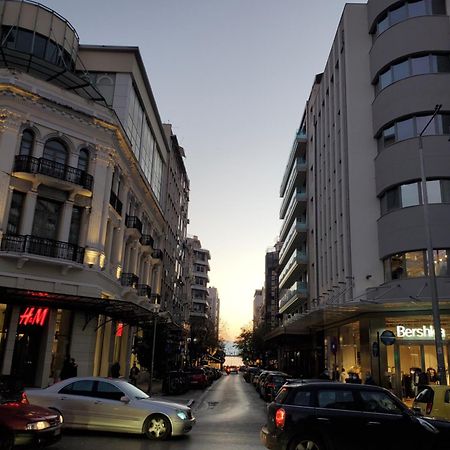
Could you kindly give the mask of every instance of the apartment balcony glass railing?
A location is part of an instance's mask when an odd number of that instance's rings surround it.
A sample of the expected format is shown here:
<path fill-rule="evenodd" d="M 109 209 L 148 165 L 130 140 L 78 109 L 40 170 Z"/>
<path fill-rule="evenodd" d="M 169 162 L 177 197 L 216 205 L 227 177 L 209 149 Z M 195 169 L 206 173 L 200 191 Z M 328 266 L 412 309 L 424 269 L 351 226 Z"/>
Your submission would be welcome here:
<path fill-rule="evenodd" d="M 34 174 L 40 174 L 75 184 L 80 186 L 92 192 L 93 180 L 93 176 L 82 170 L 44 158 L 37 158 L 27 155 L 18 155 L 15 157 L 14 172 L 22 172 Z"/>
<path fill-rule="evenodd" d="M 302 281 L 298 281 L 289 289 L 286 292 L 279 300 L 279 311 L 280 313 L 286 310 L 290 306 L 299 298 L 306 298 L 308 294 L 308 287 L 307 282 Z"/>
<path fill-rule="evenodd" d="M 300 188 L 296 188 L 291 196 L 285 198 L 280 209 L 280 219 L 288 218 L 299 203 L 300 202 L 307 203 L 307 194 L 305 186 Z"/>
<path fill-rule="evenodd" d="M 136 275 L 132 273 L 122 273 L 121 275 L 120 282 L 122 286 L 131 287 L 135 289 L 137 288 L 139 281 L 139 277 Z"/>
<path fill-rule="evenodd" d="M 291 172 L 291 168 L 293 161 L 297 156 L 306 154 L 306 149 L 307 137 L 306 132 L 303 128 L 303 130 L 298 130 L 294 139 L 289 159 L 285 169 L 285 173 L 281 184 L 280 191 L 280 196 L 283 196 L 286 188 L 289 176 Z"/>
<path fill-rule="evenodd" d="M 306 217 L 302 217 L 302 218 L 295 220 L 291 226 L 289 230 L 282 246 L 279 253 L 279 259 L 281 265 L 284 258 L 296 237 L 300 233 L 306 233 L 308 228 L 306 221 Z"/>
<path fill-rule="evenodd" d="M 286 264 L 279 277 L 279 282 L 281 286 L 287 277 L 289 276 L 296 266 L 301 265 L 306 265 L 308 260 L 306 252 L 297 250 L 293 253 L 291 257 Z"/>
<path fill-rule="evenodd" d="M 122 214 L 122 203 L 119 199 L 117 195 L 112 191 L 110 193 L 110 202 L 109 200 L 110 205 L 114 208 L 116 212 L 120 215 Z"/>
<path fill-rule="evenodd" d="M 3 251 L 32 254 L 46 257 L 73 261 L 77 263 L 83 264 L 85 249 L 73 244 L 35 236 L 27 235 L 3 235 L 0 248 Z"/>
<path fill-rule="evenodd" d="M 297 157 L 295 161 L 292 169 L 289 175 L 289 177 L 286 183 L 285 189 L 283 192 L 283 197 L 289 196 L 289 194 L 292 190 L 295 185 L 303 185 L 306 179 L 307 165 L 306 158 L 302 157 Z M 303 173 L 303 177 L 299 176 Z"/>
<path fill-rule="evenodd" d="M 131 228 L 136 229 L 141 233 L 142 233 L 142 223 L 140 219 L 136 216 L 134 216 L 126 215 L 126 218 L 125 223 L 127 228 Z"/>

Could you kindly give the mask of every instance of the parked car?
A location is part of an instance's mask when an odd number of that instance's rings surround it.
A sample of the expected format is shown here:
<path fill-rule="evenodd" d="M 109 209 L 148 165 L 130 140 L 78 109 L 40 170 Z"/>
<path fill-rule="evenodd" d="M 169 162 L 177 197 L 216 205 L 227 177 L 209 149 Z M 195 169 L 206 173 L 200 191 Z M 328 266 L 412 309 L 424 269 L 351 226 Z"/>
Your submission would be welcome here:
<path fill-rule="evenodd" d="M 418 417 L 388 390 L 375 386 L 327 382 L 313 383 L 285 385 L 281 388 L 274 402 L 269 405 L 267 411 L 267 423 L 262 429 L 260 435 L 262 443 L 269 449 L 290 450 L 426 450 L 441 450 L 450 448 L 450 423 Z"/>
<path fill-rule="evenodd" d="M 424 416 L 436 418 L 450 421 L 450 387 L 443 385 L 425 385 L 420 388 L 420 390 L 413 402 L 413 409 L 417 412 Z"/>
<path fill-rule="evenodd" d="M 207 387 L 209 383 L 205 370 L 201 368 L 193 367 L 187 371 L 188 378 L 189 380 L 189 384 L 191 388 L 201 388 L 203 389 Z"/>
<path fill-rule="evenodd" d="M 75 377 L 57 383 L 45 389 L 33 389 L 26 391 L 31 402 L 40 406 L 53 408 L 64 416 L 64 427 L 82 429 L 145 434 L 149 439 L 162 440 L 187 433 L 193 428 L 195 420 L 189 407 L 176 403 L 153 400 L 148 395 L 125 380 L 96 377 Z"/>
<path fill-rule="evenodd" d="M 275 372 L 273 373 L 269 373 L 265 378 L 260 387 L 260 394 L 263 399 L 267 401 L 270 401 L 274 399 L 276 395 L 280 388 L 284 385 L 286 381 L 289 377 L 289 375 L 280 372 L 280 373 Z"/>
<path fill-rule="evenodd" d="M 257 392 L 260 393 L 261 391 L 261 387 L 269 373 L 274 373 L 274 371 L 265 370 L 261 372 L 258 378 L 258 380 L 255 386 Z"/>
<path fill-rule="evenodd" d="M 61 415 L 54 410 L 49 409 L 30 404 L 25 393 L 19 383 L 11 377 L 7 376 L 0 376 L 0 450 L 9 450 L 18 445 L 28 445 L 35 448 L 53 444 L 61 439 L 61 426 L 63 419 Z"/>
<path fill-rule="evenodd" d="M 247 367 L 243 374 L 243 377 L 246 382 L 249 383 L 251 382 L 252 374 L 254 375 L 255 374 L 260 372 L 260 368 L 259 367 L 251 366 L 249 367 Z"/>

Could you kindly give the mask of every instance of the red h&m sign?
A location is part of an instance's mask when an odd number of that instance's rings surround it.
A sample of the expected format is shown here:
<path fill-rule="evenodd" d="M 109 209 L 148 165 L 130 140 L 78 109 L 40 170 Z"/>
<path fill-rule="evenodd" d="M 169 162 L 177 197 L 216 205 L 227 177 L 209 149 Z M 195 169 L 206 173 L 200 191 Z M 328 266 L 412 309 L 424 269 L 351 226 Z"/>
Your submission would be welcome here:
<path fill-rule="evenodd" d="M 124 324 L 123 323 L 119 323 L 117 324 L 116 333 L 116 337 L 122 337 L 123 333 Z"/>
<path fill-rule="evenodd" d="M 27 307 L 23 313 L 19 317 L 19 325 L 35 325 L 44 326 L 47 317 L 49 312 L 49 308 L 33 307 Z"/>

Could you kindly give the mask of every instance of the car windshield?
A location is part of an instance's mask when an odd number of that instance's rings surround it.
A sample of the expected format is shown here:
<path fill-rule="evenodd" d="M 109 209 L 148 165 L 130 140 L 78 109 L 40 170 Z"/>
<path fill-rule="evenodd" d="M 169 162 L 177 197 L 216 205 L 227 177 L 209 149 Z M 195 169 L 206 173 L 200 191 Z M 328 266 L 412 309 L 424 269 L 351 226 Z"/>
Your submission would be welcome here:
<path fill-rule="evenodd" d="M 132 397 L 139 400 L 142 399 L 146 399 L 150 396 L 143 391 L 133 385 L 129 383 L 127 383 L 127 393 L 131 395 L 131 397 Z"/>

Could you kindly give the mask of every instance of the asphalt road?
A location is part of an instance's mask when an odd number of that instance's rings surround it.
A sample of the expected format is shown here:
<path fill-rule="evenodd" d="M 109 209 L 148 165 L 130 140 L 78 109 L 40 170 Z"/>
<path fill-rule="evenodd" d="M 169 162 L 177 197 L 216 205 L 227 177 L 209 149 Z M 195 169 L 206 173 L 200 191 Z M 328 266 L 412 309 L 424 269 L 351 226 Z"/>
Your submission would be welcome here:
<path fill-rule="evenodd" d="M 186 436 L 161 442 L 150 441 L 144 437 L 133 435 L 71 431 L 65 433 L 60 443 L 49 448 L 49 450 L 183 450 L 235 450 L 264 449 L 259 440 L 259 432 L 265 421 L 265 403 L 259 397 L 252 385 L 245 382 L 241 374 L 235 375 L 223 376 L 205 391 L 192 391 L 180 397 L 170 397 L 171 400 L 184 401 L 191 397 L 195 399 L 193 410 L 197 423 L 191 432 Z"/>

